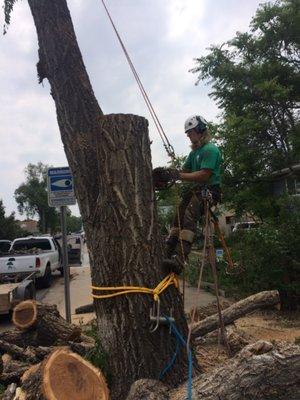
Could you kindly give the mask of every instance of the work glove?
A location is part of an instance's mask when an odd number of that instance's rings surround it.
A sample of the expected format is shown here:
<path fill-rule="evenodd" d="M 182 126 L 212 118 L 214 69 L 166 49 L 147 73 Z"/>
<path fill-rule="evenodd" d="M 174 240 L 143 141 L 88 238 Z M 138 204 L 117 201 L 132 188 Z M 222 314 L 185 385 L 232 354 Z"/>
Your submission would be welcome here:
<path fill-rule="evenodd" d="M 167 188 L 173 185 L 176 181 L 180 179 L 179 172 L 177 169 L 171 168 L 162 167 L 158 167 L 153 170 L 152 174 L 154 186 L 156 190 L 159 190 Z"/>

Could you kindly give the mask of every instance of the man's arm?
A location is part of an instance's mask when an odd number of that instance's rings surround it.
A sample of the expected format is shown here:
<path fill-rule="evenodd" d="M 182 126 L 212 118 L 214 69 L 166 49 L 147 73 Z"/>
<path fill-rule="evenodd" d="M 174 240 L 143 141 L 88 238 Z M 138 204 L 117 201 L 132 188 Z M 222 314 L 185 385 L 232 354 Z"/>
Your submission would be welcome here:
<path fill-rule="evenodd" d="M 180 171 L 179 176 L 182 181 L 193 182 L 198 182 L 203 183 L 207 182 L 212 174 L 212 170 L 210 169 L 201 169 L 200 171 L 190 172 L 181 172 Z"/>

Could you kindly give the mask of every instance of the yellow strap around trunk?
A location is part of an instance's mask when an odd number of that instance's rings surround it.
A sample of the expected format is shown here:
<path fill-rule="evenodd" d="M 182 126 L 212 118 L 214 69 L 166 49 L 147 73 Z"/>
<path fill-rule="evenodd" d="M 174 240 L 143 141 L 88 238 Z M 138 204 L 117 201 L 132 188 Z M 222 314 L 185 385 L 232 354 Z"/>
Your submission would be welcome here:
<path fill-rule="evenodd" d="M 125 286 L 107 287 L 103 287 L 91 286 L 92 290 L 101 292 L 102 291 L 111 291 L 115 293 L 97 295 L 92 293 L 92 297 L 96 299 L 102 299 L 115 297 L 121 295 L 133 293 L 143 293 L 153 295 L 155 301 L 157 301 L 160 295 L 165 289 L 171 285 L 174 285 L 178 290 L 179 285 L 177 276 L 173 273 L 168 274 L 154 289 L 142 287 L 134 286 Z"/>

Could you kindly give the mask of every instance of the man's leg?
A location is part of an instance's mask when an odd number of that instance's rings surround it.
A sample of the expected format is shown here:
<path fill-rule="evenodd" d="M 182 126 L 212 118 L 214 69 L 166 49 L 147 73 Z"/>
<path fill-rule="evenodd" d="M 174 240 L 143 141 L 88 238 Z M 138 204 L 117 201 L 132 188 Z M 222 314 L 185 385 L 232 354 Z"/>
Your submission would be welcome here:
<path fill-rule="evenodd" d="M 169 235 L 166 241 L 166 254 L 167 258 L 171 258 L 174 253 L 178 243 L 179 239 L 180 231 L 180 227 L 182 227 L 183 222 L 185 213 L 188 206 L 190 202 L 192 196 L 192 192 L 188 192 L 182 199 L 179 205 L 173 220 L 172 226 L 170 230 Z"/>
<path fill-rule="evenodd" d="M 197 222 L 198 222 L 203 212 L 203 207 L 202 200 L 198 195 L 193 195 L 189 204 L 186 209 L 182 223 L 179 239 L 180 239 L 177 246 L 178 249 L 177 252 L 182 262 L 186 261 L 191 250 L 197 226 Z"/>
<path fill-rule="evenodd" d="M 186 205 L 184 214 L 182 215 L 178 225 L 176 240 L 177 242 L 175 245 L 175 239 L 174 241 L 167 252 L 167 259 L 163 261 L 163 266 L 167 273 L 171 271 L 178 274 L 182 271 L 185 261 L 190 253 L 196 229 L 197 223 L 201 215 L 203 206 L 202 207 L 202 202 L 196 195 L 192 195 L 188 204 Z"/>

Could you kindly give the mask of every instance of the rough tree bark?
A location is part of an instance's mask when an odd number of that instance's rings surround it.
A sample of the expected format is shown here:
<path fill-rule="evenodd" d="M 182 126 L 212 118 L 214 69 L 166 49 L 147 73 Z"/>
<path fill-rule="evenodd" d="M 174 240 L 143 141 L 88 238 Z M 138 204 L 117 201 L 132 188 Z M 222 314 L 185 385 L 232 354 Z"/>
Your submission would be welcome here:
<path fill-rule="evenodd" d="M 160 266 L 162 251 L 157 222 L 151 171 L 150 141 L 148 135 L 148 123 L 144 118 L 133 115 L 103 115 L 94 95 L 77 43 L 70 15 L 65 0 L 28 0 L 38 34 L 39 52 L 38 74 L 41 82 L 45 77 L 49 80 L 56 107 L 58 123 L 67 158 L 75 179 L 75 190 L 81 213 L 88 243 L 93 285 L 100 286 L 133 285 L 153 288 L 164 278 Z M 113 399 L 124 399 L 132 382 L 142 377 L 156 378 L 173 354 L 175 344 L 166 327 L 160 328 L 153 334 L 149 332 L 149 312 L 153 302 L 149 295 L 135 294 L 104 300 L 96 300 L 95 304 L 100 338 L 103 348 L 108 354 L 113 381 L 111 391 Z M 171 286 L 161 297 L 163 312 L 168 313 L 173 308 L 177 325 L 184 335 L 188 332 L 180 294 Z M 168 384 L 177 385 L 185 378 L 186 356 L 184 350 L 179 356 L 175 367 L 165 379 Z"/>

